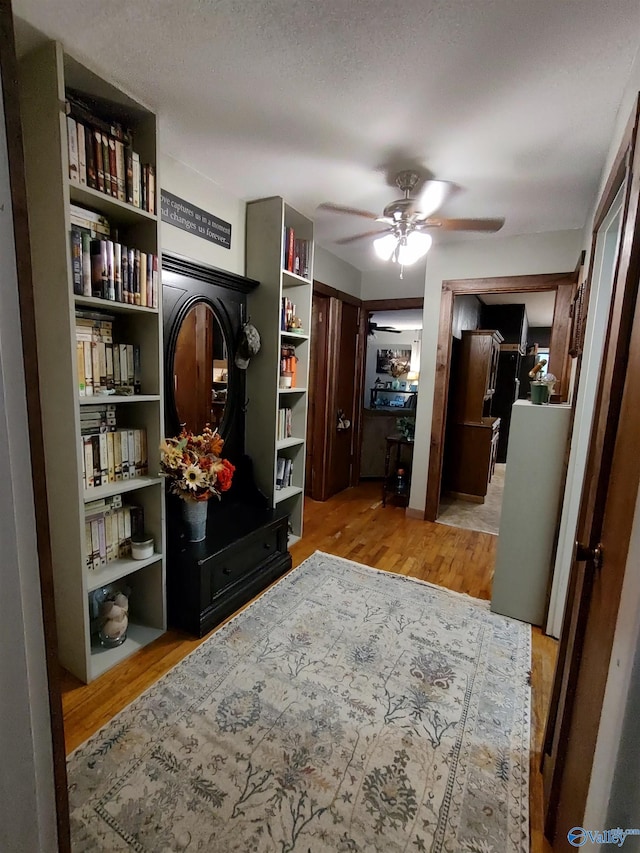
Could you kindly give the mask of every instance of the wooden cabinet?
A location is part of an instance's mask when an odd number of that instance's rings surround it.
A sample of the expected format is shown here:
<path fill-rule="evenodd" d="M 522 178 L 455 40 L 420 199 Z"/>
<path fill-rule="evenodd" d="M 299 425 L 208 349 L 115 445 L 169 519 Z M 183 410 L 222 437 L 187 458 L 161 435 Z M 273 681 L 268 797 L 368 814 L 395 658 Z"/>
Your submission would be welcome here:
<path fill-rule="evenodd" d="M 483 503 L 496 462 L 499 437 L 500 419 L 491 416 L 491 402 L 495 393 L 502 335 L 495 330 L 475 330 L 462 332 L 459 354 L 451 381 L 452 404 L 447 438 L 444 485 L 447 491 L 463 498 Z"/>
<path fill-rule="evenodd" d="M 453 404 L 452 415 L 454 423 L 479 422 L 490 413 L 490 403 L 495 390 L 502 337 L 496 330 L 463 331 L 456 373 L 452 378 L 451 392 L 453 396 Z"/>
<path fill-rule="evenodd" d="M 500 419 L 488 417 L 477 423 L 454 424 L 451 431 L 452 450 L 448 468 L 448 490 L 460 497 L 483 504 L 495 465 L 499 435 Z"/>
<path fill-rule="evenodd" d="M 201 637 L 234 612 L 267 586 L 291 568 L 292 560 L 287 548 L 287 516 L 274 510 L 231 503 L 227 505 L 211 505 L 209 513 L 206 538 L 202 542 L 192 543 L 186 540 L 178 518 L 170 514 L 169 557 L 169 569 L 167 582 L 169 623 L 173 626 Z"/>

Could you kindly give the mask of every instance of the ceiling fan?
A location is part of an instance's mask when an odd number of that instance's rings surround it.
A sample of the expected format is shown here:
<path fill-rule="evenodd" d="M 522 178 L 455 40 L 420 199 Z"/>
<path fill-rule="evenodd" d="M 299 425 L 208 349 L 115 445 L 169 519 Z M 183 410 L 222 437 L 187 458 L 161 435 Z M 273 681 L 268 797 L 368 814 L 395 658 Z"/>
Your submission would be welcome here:
<path fill-rule="evenodd" d="M 412 264 L 429 251 L 432 240 L 429 230 L 496 232 L 502 227 L 505 219 L 452 219 L 433 215 L 453 192 L 455 185 L 449 182 L 436 180 L 425 180 L 418 197 L 413 197 L 412 193 L 422 178 L 417 171 L 405 170 L 398 173 L 395 183 L 405 196 L 387 204 L 381 215 L 371 212 L 326 202 L 319 205 L 320 209 L 342 214 L 359 216 L 384 224 L 386 228 L 369 231 L 335 241 L 343 245 L 374 236 L 374 248 L 377 255 L 384 260 L 392 260 L 402 265 Z"/>
<path fill-rule="evenodd" d="M 377 324 L 373 321 L 369 320 L 368 323 L 368 336 L 374 336 L 376 332 L 386 332 L 400 334 L 402 330 L 389 326 L 385 326 Z"/>

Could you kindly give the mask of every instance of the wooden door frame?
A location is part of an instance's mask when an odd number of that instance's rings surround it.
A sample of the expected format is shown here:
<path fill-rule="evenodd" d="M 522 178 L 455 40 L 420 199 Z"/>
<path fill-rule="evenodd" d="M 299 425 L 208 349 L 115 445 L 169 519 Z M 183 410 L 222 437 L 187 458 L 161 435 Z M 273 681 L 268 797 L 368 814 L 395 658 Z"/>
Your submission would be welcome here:
<path fill-rule="evenodd" d="M 48 684 L 58 848 L 63 853 L 71 850 L 69 809 L 60 672 L 57 650 L 57 637 L 53 587 L 53 569 L 51 552 L 44 447 L 37 350 L 33 343 L 36 338 L 36 330 L 24 158 L 13 19 L 10 0 L 0 0 L 0 59 L 14 227 L 19 306 L 22 330 L 24 373 L 29 379 L 25 385 L 32 475 L 39 576 L 41 592 L 45 657 Z"/>
<path fill-rule="evenodd" d="M 640 215 L 640 147 L 637 143 L 640 98 L 628 123 L 596 211 L 587 280 L 590 291 L 598 234 L 616 196 L 626 179 L 620 237 L 608 323 L 594 413 L 594 430 L 591 437 L 585 471 L 584 490 L 577 527 L 577 540 L 593 547 L 602 532 L 605 510 L 616 518 L 615 545 L 605 557 L 606 587 L 597 590 L 604 616 L 598 611 L 591 617 L 591 588 L 599 581 L 593 561 L 572 564 L 558 656 L 542 753 L 542 765 L 545 793 L 545 834 L 556 842 L 553 849 L 570 849 L 563 835 L 554 839 L 560 824 L 580 824 L 588 792 L 619 607 L 640 479 L 636 444 L 640 420 L 640 299 L 637 292 L 640 275 L 640 238 L 635 231 Z M 570 735 L 577 714 L 582 714 L 580 738 Z M 615 513 L 609 503 L 609 483 L 616 483 Z M 613 340 L 617 349 L 609 350 Z M 560 707 L 564 711 L 558 721 Z M 600 614 L 600 623 L 593 622 Z"/>
<path fill-rule="evenodd" d="M 359 338 L 356 351 L 356 367 L 354 391 L 354 408 L 352 420 L 352 443 L 353 463 L 351 469 L 349 486 L 356 485 L 359 481 L 362 421 L 362 385 L 364 374 L 363 361 L 362 316 L 362 300 L 314 278 L 312 296 L 319 295 L 336 301 L 330 301 L 328 315 L 326 319 L 329 349 L 324 358 L 326 369 L 325 397 L 323 401 L 324 420 L 323 427 L 323 453 L 321 481 L 317 489 L 315 483 L 310 491 L 311 499 L 324 500 L 328 497 L 328 479 L 326 467 L 330 455 L 335 426 L 331 413 L 336 410 L 333 384 L 330 379 L 337 368 L 336 360 L 337 352 L 330 344 L 335 338 L 336 331 L 339 327 L 341 303 L 346 303 L 361 309 Z M 315 389 L 309 389 L 312 394 Z"/>
<path fill-rule="evenodd" d="M 439 319 L 430 449 L 427 476 L 427 488 L 424 520 L 436 521 L 439 506 L 443 464 L 444 444 L 451 362 L 453 307 L 455 296 L 478 295 L 493 293 L 528 293 L 554 291 L 566 294 L 573 293 L 577 280 L 577 269 L 570 272 L 451 280 L 443 280 Z M 570 323 L 562 323 L 555 340 L 552 328 L 550 366 L 561 360 L 564 367 L 564 352 L 568 352 L 569 345 Z M 571 303 L 570 299 L 564 298 L 563 303 L 567 312 Z"/>

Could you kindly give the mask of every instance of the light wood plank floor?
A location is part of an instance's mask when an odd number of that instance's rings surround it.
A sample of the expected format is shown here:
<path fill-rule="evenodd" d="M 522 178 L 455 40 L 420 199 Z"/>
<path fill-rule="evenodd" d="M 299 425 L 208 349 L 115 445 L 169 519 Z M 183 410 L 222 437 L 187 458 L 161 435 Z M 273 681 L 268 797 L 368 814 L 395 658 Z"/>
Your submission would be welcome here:
<path fill-rule="evenodd" d="M 380 504 L 380 484 L 368 483 L 348 490 L 323 503 L 307 500 L 305 506 L 305 536 L 291 550 L 295 567 L 317 549 L 385 570 L 415 577 L 484 599 L 490 599 L 497 536 L 407 518 L 404 509 Z M 86 686 L 65 672 L 62 687 L 67 751 L 71 751 L 207 638 L 194 639 L 176 631 L 170 632 L 91 684 Z M 530 812 L 531 813 L 531 853 L 548 853 L 551 849 L 542 835 L 542 781 L 538 769 L 547 707 L 554 671 L 557 643 L 534 627 L 532 649 L 532 731 Z"/>

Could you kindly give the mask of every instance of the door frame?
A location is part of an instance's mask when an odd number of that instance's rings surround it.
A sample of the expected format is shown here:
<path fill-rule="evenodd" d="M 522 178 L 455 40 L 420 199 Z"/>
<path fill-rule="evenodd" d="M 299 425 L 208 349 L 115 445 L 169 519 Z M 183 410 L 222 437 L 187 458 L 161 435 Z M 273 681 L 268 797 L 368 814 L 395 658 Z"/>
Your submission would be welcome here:
<path fill-rule="evenodd" d="M 312 434 L 307 443 L 309 450 L 317 457 L 318 453 L 317 440 L 321 440 L 321 470 L 318 484 L 313 477 L 307 479 L 309 483 L 308 493 L 313 500 L 326 500 L 328 496 L 329 481 L 327 468 L 335 429 L 333 414 L 336 410 L 333 377 L 338 367 L 336 360 L 338 353 L 335 345 L 336 335 L 340 324 L 342 303 L 350 304 L 360 309 L 360 320 L 355 360 L 356 370 L 354 381 L 354 406 L 351 429 L 352 452 L 353 456 L 349 483 L 350 487 L 359 483 L 362 419 L 362 384 L 364 376 L 364 344 L 362 336 L 362 300 L 345 292 L 314 279 L 312 298 L 317 295 L 329 299 L 329 310 L 324 321 L 326 332 L 323 338 L 328 350 L 321 355 L 316 353 L 322 360 L 322 371 L 321 375 L 324 379 L 324 395 L 319 408 L 314 397 L 318 389 L 310 384 L 310 403 L 314 408 L 313 416 L 308 419 L 308 429 Z M 316 417 L 316 410 L 321 414 L 321 418 Z"/>
<path fill-rule="evenodd" d="M 451 364 L 453 309 L 455 296 L 463 295 L 479 295 L 493 293 L 526 293 L 556 291 L 556 305 L 552 330 L 549 365 L 563 381 L 566 372 L 566 365 L 571 329 L 569 312 L 578 277 L 578 268 L 570 272 L 452 280 L 443 280 L 440 306 L 430 449 L 427 476 L 427 487 L 424 520 L 435 521 L 438 514 L 442 478 L 446 421 Z"/>
<path fill-rule="evenodd" d="M 600 199 L 594 220 L 588 279 L 591 283 L 598 234 L 620 189 L 626 180 L 617 264 L 612 289 L 609 318 L 597 390 L 592 433 L 589 446 L 576 539 L 592 547 L 598 543 L 607 512 L 616 519 L 616 527 L 601 573 L 597 573 L 593 561 L 573 562 L 543 747 L 542 764 L 545 793 L 545 834 L 554 841 L 554 850 L 569 849 L 567 839 L 558 834 L 558 829 L 580 824 L 584 817 L 609 670 L 640 480 L 640 464 L 637 460 L 637 436 L 640 423 L 640 303 L 638 284 L 640 276 L 640 236 L 636 231 L 640 216 L 640 148 L 637 137 L 640 102 L 638 98 Z"/>
<path fill-rule="evenodd" d="M 38 566 L 42 612 L 42 624 L 49 705 L 58 851 L 71 851 L 69 809 L 60 672 L 57 650 L 57 637 L 53 587 L 53 569 L 50 540 L 43 431 L 39 385 L 38 357 L 35 345 L 36 330 L 23 144 L 18 85 L 18 68 L 16 56 L 12 8 L 10 0 L 0 0 L 0 60 L 12 207 L 24 375 L 29 378 L 25 385 Z"/>

